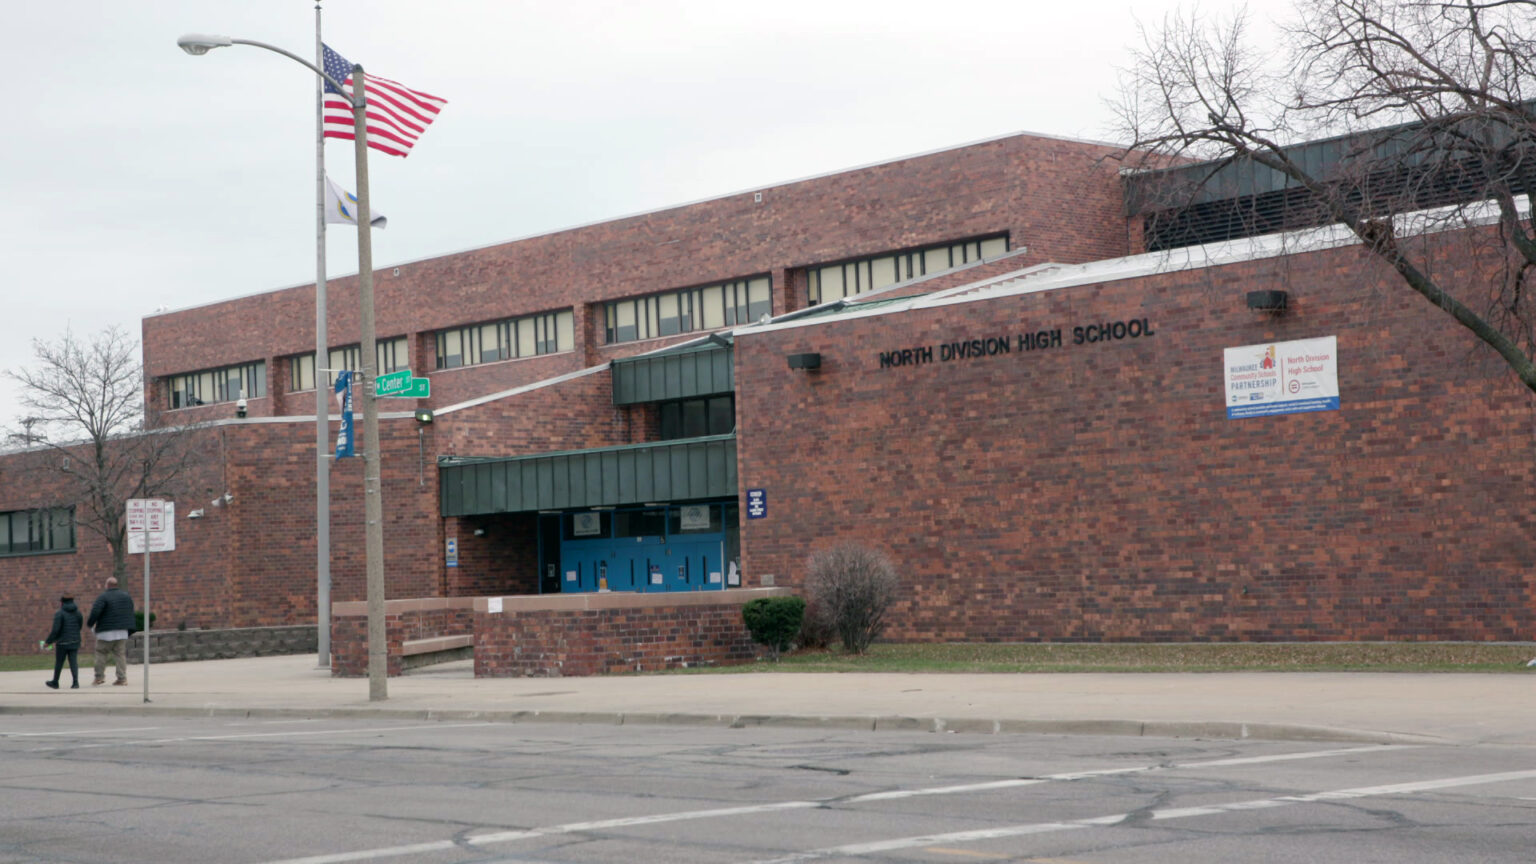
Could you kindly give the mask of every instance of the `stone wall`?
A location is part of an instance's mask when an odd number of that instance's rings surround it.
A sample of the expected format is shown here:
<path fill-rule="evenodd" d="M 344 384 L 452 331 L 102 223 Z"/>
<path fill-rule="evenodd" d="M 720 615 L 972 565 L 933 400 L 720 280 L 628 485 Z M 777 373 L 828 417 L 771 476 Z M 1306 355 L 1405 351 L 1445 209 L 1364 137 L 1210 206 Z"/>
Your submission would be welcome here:
<path fill-rule="evenodd" d="M 318 653 L 317 628 L 312 625 L 288 626 L 241 628 L 218 630 L 151 630 L 150 660 L 152 664 L 173 662 Z M 142 662 L 143 632 L 130 637 L 129 662 Z"/>

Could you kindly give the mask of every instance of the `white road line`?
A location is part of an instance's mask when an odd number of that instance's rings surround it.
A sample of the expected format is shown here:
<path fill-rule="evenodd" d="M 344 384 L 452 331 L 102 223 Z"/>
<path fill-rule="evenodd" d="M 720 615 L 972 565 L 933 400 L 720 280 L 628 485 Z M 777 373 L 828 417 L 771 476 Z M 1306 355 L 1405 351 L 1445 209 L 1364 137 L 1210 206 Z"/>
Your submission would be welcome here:
<path fill-rule="evenodd" d="M 1328 757 L 1361 753 L 1378 753 L 1413 748 L 1418 745 L 1372 745 L 1372 746 L 1204 761 L 1163 765 L 1147 765 L 1046 775 L 1036 778 L 1022 778 L 973 784 L 910 790 L 896 790 L 857 796 L 842 800 L 846 802 L 865 802 L 995 790 L 1021 787 L 1056 781 L 1066 781 L 1153 771 L 1260 764 L 1271 762 Z"/>
<path fill-rule="evenodd" d="M 1152 820 L 1167 820 L 1280 807 L 1300 803 L 1312 803 L 1421 792 L 1536 778 L 1536 769 L 1339 790 L 1215 805 L 1151 811 Z M 970 842 L 1119 824 L 1136 814 L 1123 813 L 1087 819 L 1019 825 L 952 833 L 899 838 L 819 849 L 752 863 L 757 864 L 791 864 L 835 856 L 865 855 L 942 844 Z"/>
<path fill-rule="evenodd" d="M 96 736 L 109 733 L 140 731 L 148 731 L 161 728 L 157 726 L 149 727 L 106 727 L 95 729 L 75 730 L 29 733 L 0 733 L 0 738 L 18 738 L 73 735 L 88 736 Z"/>
<path fill-rule="evenodd" d="M 1410 748 L 1414 745 L 1376 745 L 1365 747 L 1295 753 L 1230 760 L 1217 760 L 1169 765 L 1149 765 L 1049 775 L 1038 778 L 1026 778 L 909 790 L 899 790 L 815 801 L 788 801 L 700 811 L 687 811 L 568 824 L 471 836 L 460 843 L 473 846 L 483 846 L 539 837 L 606 829 L 822 807 L 826 806 L 926 796 L 967 793 L 1019 787 L 1058 781 L 1067 781 L 1120 774 L 1230 764 L 1255 764 L 1272 761 L 1323 757 L 1366 752 L 1378 753 Z M 424 843 L 329 854 L 269 862 L 265 864 L 337 864 L 449 850 L 461 844 L 453 841 L 435 841 Z M 1059 826 L 1041 830 L 1063 830 Z M 1084 824 L 1064 827 L 1088 827 Z"/>

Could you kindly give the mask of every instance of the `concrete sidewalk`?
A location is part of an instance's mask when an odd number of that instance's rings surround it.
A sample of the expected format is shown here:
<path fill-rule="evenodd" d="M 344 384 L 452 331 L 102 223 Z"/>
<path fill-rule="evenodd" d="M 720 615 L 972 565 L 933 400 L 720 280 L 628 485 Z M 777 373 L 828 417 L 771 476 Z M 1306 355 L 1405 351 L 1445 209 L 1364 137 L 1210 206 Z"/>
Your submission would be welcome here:
<path fill-rule="evenodd" d="M 473 679 L 468 661 L 429 668 L 388 682 L 388 700 L 370 703 L 367 679 L 334 679 L 308 655 L 152 665 L 149 704 L 144 703 L 142 667 L 131 667 L 128 687 L 90 686 L 90 668 L 83 669 L 81 690 L 48 690 L 44 671 L 0 673 L 0 714 L 61 712 L 225 716 L 366 716 L 563 723 L 769 725 L 991 733 L 1020 732 L 1382 742 L 1536 744 L 1536 681 L 1519 674 L 1272 673 L 1141 674 L 833 674 L 811 673 L 693 674 L 565 678 Z"/>

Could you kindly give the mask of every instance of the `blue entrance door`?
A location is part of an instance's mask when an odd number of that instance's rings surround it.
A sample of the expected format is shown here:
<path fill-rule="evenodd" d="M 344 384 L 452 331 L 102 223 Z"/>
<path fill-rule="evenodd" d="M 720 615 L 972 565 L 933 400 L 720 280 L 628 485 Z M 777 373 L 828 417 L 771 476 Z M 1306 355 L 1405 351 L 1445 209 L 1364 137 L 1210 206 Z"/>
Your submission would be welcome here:
<path fill-rule="evenodd" d="M 725 532 L 723 522 L 725 504 L 716 503 L 563 514 L 559 552 L 560 592 L 588 592 L 602 590 L 648 592 L 715 590 L 724 589 Z"/>

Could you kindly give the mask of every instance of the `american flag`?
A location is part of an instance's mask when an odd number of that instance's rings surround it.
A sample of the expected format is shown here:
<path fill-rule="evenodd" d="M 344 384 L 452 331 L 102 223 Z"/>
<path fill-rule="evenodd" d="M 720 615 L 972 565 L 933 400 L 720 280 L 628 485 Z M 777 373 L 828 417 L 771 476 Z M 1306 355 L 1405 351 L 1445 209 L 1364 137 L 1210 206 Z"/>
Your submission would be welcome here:
<path fill-rule="evenodd" d="M 411 89 L 391 80 L 368 74 L 365 84 L 367 142 L 369 147 L 391 155 L 406 157 L 418 138 L 446 103 L 444 99 Z M 354 121 L 351 105 L 345 97 L 327 81 L 325 85 L 323 121 L 324 137 L 354 140 Z M 346 97 L 352 93 L 352 64 L 329 47 L 323 45 L 324 70 L 327 74 L 347 86 Z"/>

